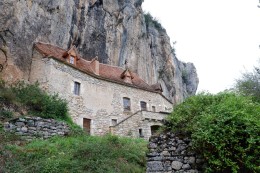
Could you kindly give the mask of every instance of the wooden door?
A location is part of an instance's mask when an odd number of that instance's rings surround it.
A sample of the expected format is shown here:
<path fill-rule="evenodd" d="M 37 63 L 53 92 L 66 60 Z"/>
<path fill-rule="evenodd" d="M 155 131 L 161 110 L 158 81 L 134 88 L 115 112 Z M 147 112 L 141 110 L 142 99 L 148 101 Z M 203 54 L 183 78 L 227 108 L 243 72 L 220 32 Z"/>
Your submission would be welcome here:
<path fill-rule="evenodd" d="M 89 134 L 90 134 L 91 124 L 91 119 L 83 118 L 83 129 Z"/>

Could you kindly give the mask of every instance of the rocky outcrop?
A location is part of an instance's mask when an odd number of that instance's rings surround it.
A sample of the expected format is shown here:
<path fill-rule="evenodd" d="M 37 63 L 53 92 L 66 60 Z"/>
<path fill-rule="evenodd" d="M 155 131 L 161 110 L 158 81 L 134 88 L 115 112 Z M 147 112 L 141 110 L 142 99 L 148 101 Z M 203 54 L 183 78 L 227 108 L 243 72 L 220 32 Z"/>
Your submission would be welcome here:
<path fill-rule="evenodd" d="M 66 49 L 75 44 L 81 56 L 89 60 L 97 55 L 100 62 L 118 66 L 125 66 L 126 60 L 131 70 L 138 73 L 148 84 L 161 83 L 164 91 L 164 95 L 176 103 L 181 101 L 188 96 L 196 92 L 198 81 L 196 70 L 193 64 L 189 63 L 183 63 L 179 61 L 172 50 L 169 37 L 164 29 L 159 29 L 153 25 L 145 23 L 144 14 L 141 7 L 142 0 L 70 0 L 65 1 L 55 0 L 36 1 L 28 0 L 2 0 L 0 3 L 0 63 L 5 65 L 1 75 L 8 80 L 14 80 L 22 78 L 27 79 L 30 71 L 31 58 L 33 45 L 34 41 L 40 41 L 50 43 Z"/>
<path fill-rule="evenodd" d="M 55 136 L 63 136 L 68 135 L 69 131 L 69 127 L 66 123 L 62 122 L 59 122 L 53 119 L 45 119 L 38 117 L 26 117 L 22 118 L 18 118 L 4 123 L 4 129 L 5 131 L 14 133 L 17 135 L 23 136 L 23 138 L 27 140 L 31 140 L 37 138 L 46 139 Z"/>
<path fill-rule="evenodd" d="M 177 173 L 198 173 L 202 172 L 202 168 L 204 167 L 204 161 L 201 156 L 196 154 L 192 149 L 192 144 L 191 139 L 181 137 L 180 135 L 176 135 L 169 132 L 165 134 L 159 134 L 161 135 L 151 137 L 150 141 L 148 145 L 149 151 L 147 155 L 147 173 L 154 173 L 152 172 L 161 173 L 168 173 L 172 172 Z"/>

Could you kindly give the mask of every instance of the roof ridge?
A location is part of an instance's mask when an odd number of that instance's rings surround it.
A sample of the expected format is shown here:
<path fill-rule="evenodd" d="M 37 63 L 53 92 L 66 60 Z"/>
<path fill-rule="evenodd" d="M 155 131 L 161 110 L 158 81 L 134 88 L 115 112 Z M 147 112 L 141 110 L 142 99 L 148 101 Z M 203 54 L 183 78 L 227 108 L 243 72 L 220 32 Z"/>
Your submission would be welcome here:
<path fill-rule="evenodd" d="M 39 41 L 38 42 L 34 42 L 34 44 L 40 43 L 41 44 L 52 46 L 63 50 L 66 51 L 67 51 L 67 50 L 59 46 L 48 43 L 43 42 Z"/>

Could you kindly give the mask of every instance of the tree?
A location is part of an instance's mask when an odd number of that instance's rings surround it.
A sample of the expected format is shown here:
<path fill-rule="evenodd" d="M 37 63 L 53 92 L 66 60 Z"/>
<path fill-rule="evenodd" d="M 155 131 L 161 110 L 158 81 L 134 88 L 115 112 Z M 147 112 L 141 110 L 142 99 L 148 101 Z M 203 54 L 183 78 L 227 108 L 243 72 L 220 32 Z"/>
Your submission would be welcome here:
<path fill-rule="evenodd" d="M 238 92 L 239 93 L 245 96 L 250 96 L 255 101 L 260 102 L 260 63 L 259 66 L 254 68 L 252 72 L 247 72 L 242 74 L 242 78 L 237 80 L 236 81 L 235 88 Z"/>
<path fill-rule="evenodd" d="M 193 96 L 189 98 L 175 108 L 173 113 L 170 115 L 166 124 L 167 128 L 178 134 L 180 133 L 192 138 L 192 141 L 194 149 L 203 156 L 207 164 L 205 172 L 224 173 L 252 173 L 260 171 L 260 135 L 260 104 L 251 100 L 251 99 L 232 92 L 225 92 L 215 95 L 204 93 Z"/>

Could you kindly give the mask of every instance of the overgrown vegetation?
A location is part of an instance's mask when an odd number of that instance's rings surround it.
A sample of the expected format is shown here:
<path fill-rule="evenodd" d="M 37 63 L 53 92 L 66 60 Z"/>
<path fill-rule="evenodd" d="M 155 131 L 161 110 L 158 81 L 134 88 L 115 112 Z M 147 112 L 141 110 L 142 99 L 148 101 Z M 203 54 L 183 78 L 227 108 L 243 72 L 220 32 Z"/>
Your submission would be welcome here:
<path fill-rule="evenodd" d="M 135 140 L 127 138 L 121 138 L 114 136 L 96 137 L 83 135 L 85 136 L 71 137 L 65 138 L 57 137 L 44 141 L 42 140 L 34 141 L 24 146 L 9 145 L 5 147 L 4 156 L 5 154 L 5 166 L 2 172 L 36 173 L 34 172 L 45 173 L 74 172 L 81 173 L 79 172 L 90 173 L 104 173 L 102 172 L 111 173 L 141 173 L 145 171 L 145 160 L 146 142 L 139 140 Z"/>
<path fill-rule="evenodd" d="M 249 98 L 229 92 L 224 92 L 216 95 L 206 93 L 202 93 L 189 98 L 183 103 L 177 106 L 169 118 L 167 128 L 179 133 L 180 132 L 192 137 L 194 148 L 203 155 L 205 160 L 207 163 L 207 168 L 204 172 L 232 172 L 234 173 L 239 172 L 243 173 L 250 172 L 260 172 L 260 116 L 260 107 L 259 103 L 254 102 Z"/>
<path fill-rule="evenodd" d="M 68 121 L 71 121 L 68 115 L 68 107 L 66 101 L 60 98 L 59 98 L 57 94 L 51 95 L 48 94 L 44 91 L 39 88 L 38 84 L 25 84 L 24 82 L 20 82 L 16 84 L 11 86 L 7 86 L 3 81 L 0 81 L 0 112 L 2 112 L 1 116 L 7 116 L 11 115 L 3 109 L 4 105 L 8 107 L 13 107 L 19 109 L 26 109 L 30 115 L 43 117 L 44 118 L 51 118 Z"/>
<path fill-rule="evenodd" d="M 58 97 L 58 95 L 49 95 L 40 89 L 38 84 L 26 84 L 21 82 L 11 86 L 7 86 L 4 82 L 0 82 L 0 172 L 25 173 L 35 173 L 33 172 L 46 173 L 73 172 L 96 173 L 119 173 L 123 172 L 128 173 L 140 173 L 145 171 L 145 155 L 147 142 L 141 140 L 137 140 L 126 138 L 121 138 L 114 136 L 108 135 L 104 137 L 96 137 L 85 134 L 81 128 L 74 124 L 72 122 L 68 115 L 68 109 L 66 101 Z M 13 111 L 19 112 L 19 109 L 25 109 L 28 115 L 39 116 L 45 118 L 52 118 L 65 121 L 70 124 L 70 135 L 67 137 L 56 137 L 46 140 L 36 140 L 29 142 L 21 140 L 20 136 L 10 133 L 6 133 L 3 129 L 3 120 L 7 120 L 13 116 Z"/>
<path fill-rule="evenodd" d="M 149 12 L 144 14 L 146 26 L 148 29 L 148 26 L 152 26 L 150 25 L 154 26 L 157 30 L 161 31 L 165 31 L 165 30 L 162 26 L 160 22 L 159 23 L 158 19 L 154 18 Z"/>
<path fill-rule="evenodd" d="M 254 67 L 254 68 L 252 72 L 247 72 L 242 74 L 242 78 L 237 80 L 236 82 L 235 89 L 240 93 L 246 96 L 248 96 L 252 97 L 253 100 L 259 102 L 260 104 L 260 65 L 259 63 L 258 67 Z M 260 61 L 259 62 L 260 64 Z"/>

